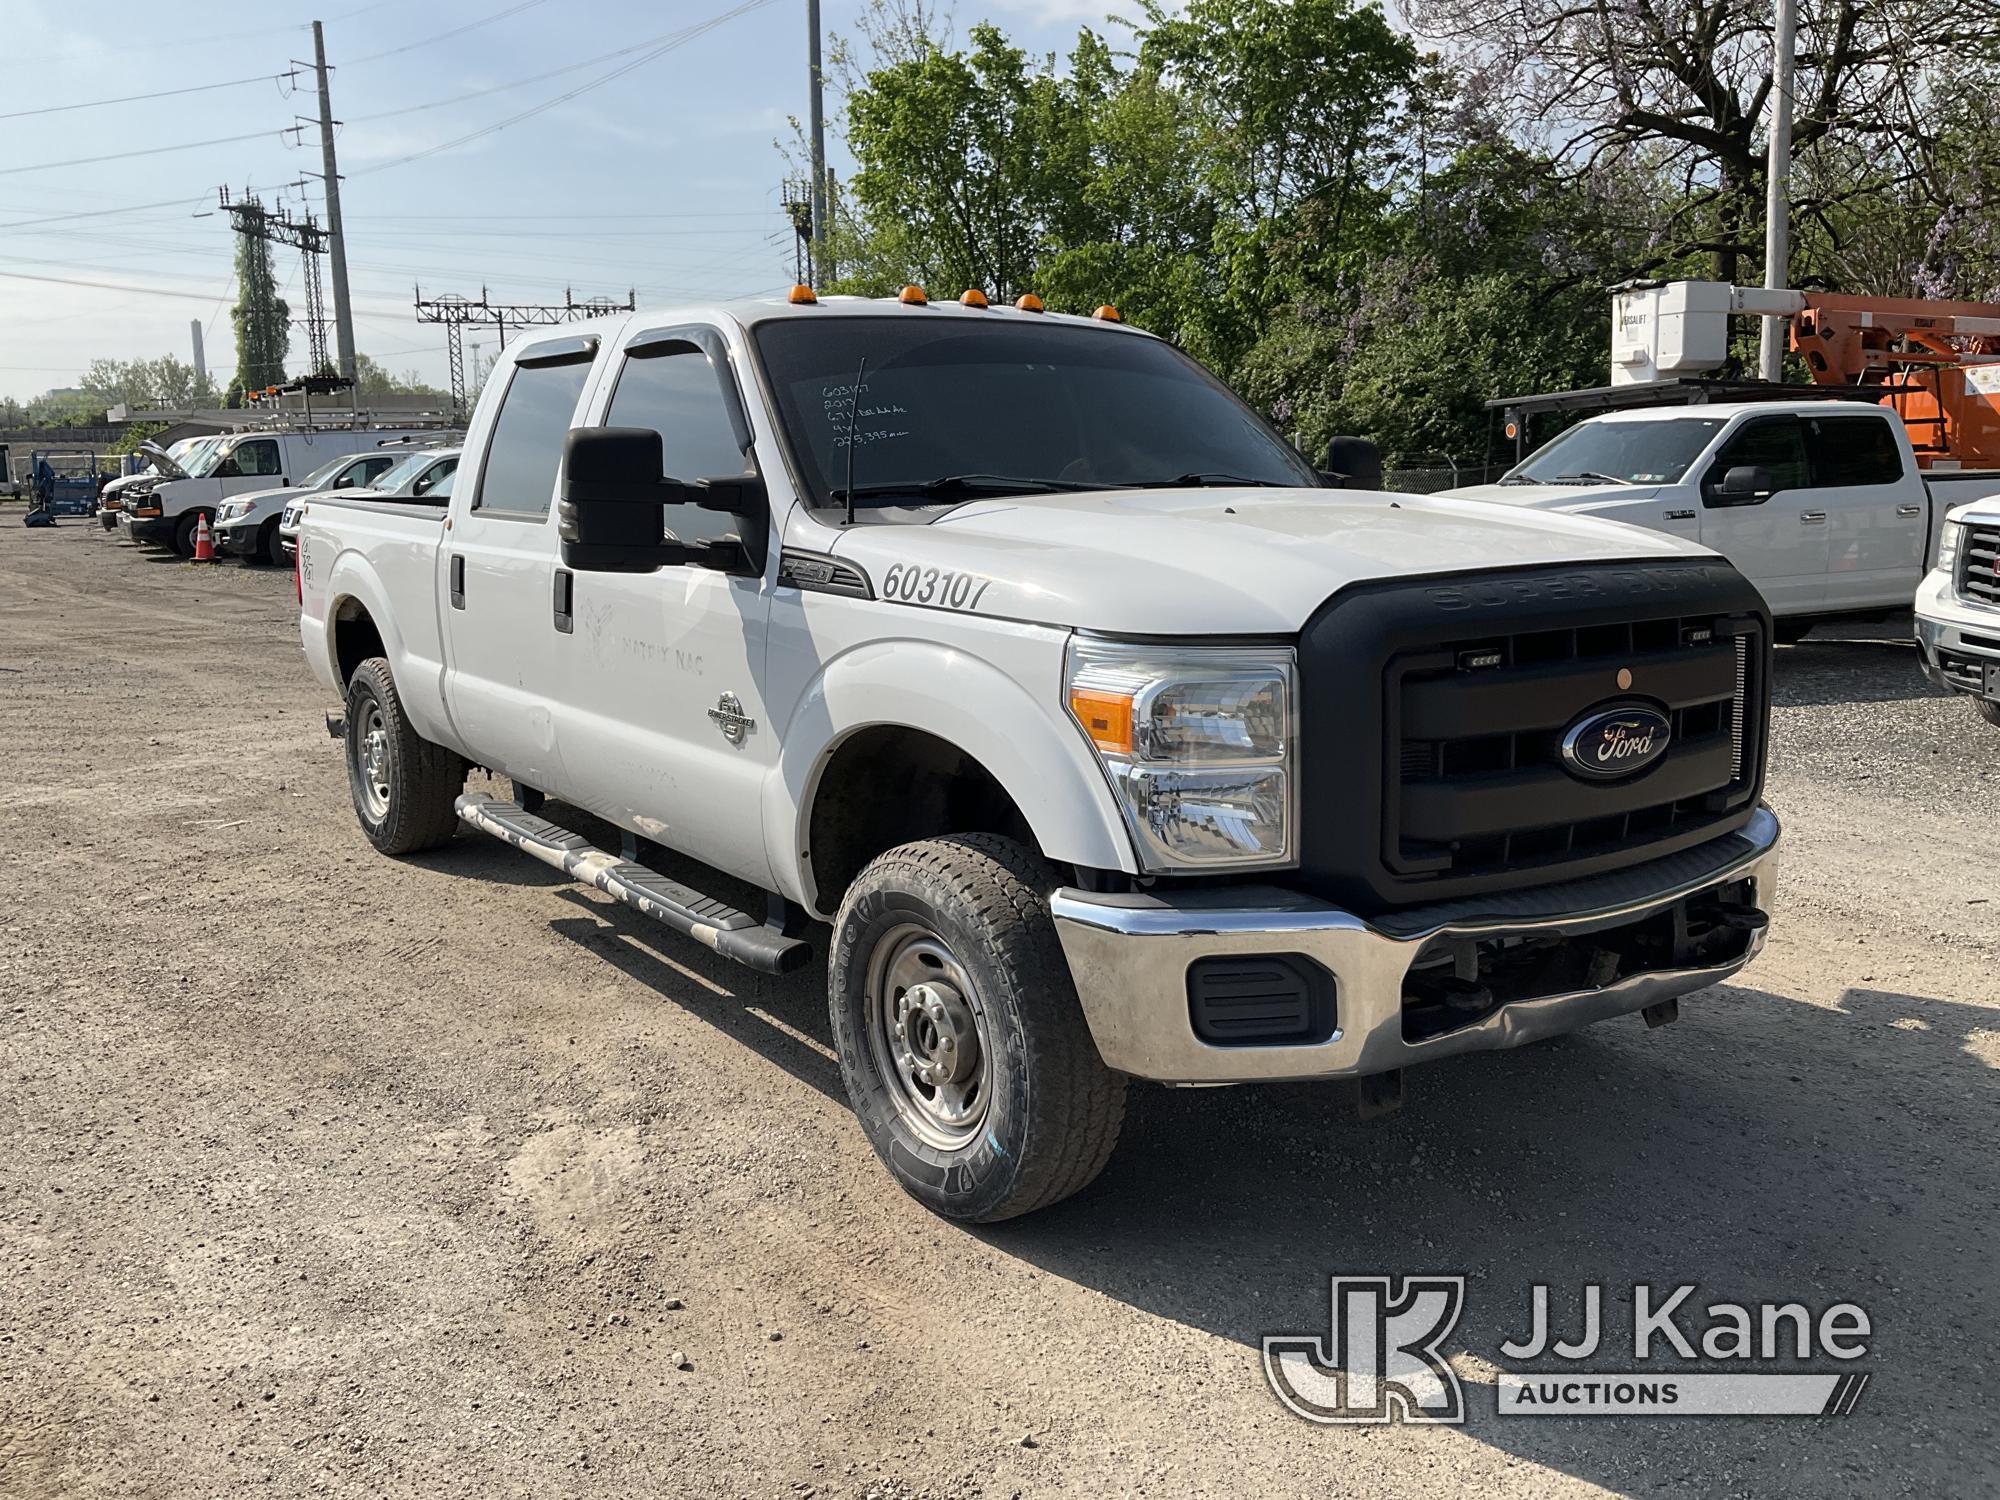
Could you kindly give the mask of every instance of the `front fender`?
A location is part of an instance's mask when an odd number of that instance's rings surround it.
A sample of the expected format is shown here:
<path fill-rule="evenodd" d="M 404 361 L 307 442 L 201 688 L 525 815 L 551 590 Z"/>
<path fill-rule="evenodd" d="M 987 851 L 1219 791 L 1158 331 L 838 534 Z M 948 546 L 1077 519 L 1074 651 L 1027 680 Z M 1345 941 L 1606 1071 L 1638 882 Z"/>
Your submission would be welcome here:
<path fill-rule="evenodd" d="M 933 641 L 906 638 L 872 641 L 834 658 L 809 684 L 784 732 L 779 761 L 766 783 L 764 823 L 772 868 L 802 903 L 819 912 L 813 880 L 800 851 L 807 850 L 811 809 L 822 772 L 841 743 L 860 730 L 881 726 L 906 728 L 936 736 L 980 763 L 1014 800 L 1047 858 L 1060 862 L 1132 872 L 1137 868 L 1130 840 L 1095 755 L 1061 711 L 1052 694 L 1060 673 L 1060 647 L 1048 672 L 1051 693 L 1039 697 L 997 666 Z"/>

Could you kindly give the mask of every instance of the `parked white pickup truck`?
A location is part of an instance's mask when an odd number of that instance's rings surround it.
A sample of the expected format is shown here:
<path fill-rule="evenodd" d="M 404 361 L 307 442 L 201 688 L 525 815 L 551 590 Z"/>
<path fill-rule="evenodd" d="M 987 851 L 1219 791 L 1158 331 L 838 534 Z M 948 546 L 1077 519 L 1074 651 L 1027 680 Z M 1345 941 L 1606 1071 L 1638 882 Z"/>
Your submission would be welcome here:
<path fill-rule="evenodd" d="M 339 699 L 353 805 L 368 840 L 390 855 L 441 846 L 463 820 L 732 958 L 769 973 L 805 963 L 812 923 L 826 923 L 832 1034 L 853 1104 L 882 1161 L 911 1193 L 945 1215 L 989 1221 L 1050 1204 L 1090 1182 L 1113 1149 L 1129 1077 L 1184 1085 L 1354 1076 L 1368 1110 L 1395 1107 L 1408 1063 L 1516 1045 L 1635 1011 L 1655 1025 L 1756 954 L 1766 933 L 1779 824 L 1762 804 L 1771 619 L 1746 579 L 1696 544 L 1592 519 L 1328 487 L 1265 423 L 1170 345 L 1115 322 L 920 298 L 779 300 L 641 313 L 519 338 L 501 359 L 474 414 L 448 509 L 314 497 L 298 534 L 303 647 L 315 677 Z M 662 845 L 768 893 L 764 913 L 746 913 L 656 871 Z M 462 791 L 469 763 L 510 776 L 517 800 Z M 613 853 L 578 831 L 586 815 L 616 829 Z"/>
<path fill-rule="evenodd" d="M 1926 675 L 1940 685 L 1969 696 L 1978 712 L 1990 723 L 2000 727 L 2000 497 L 1955 508 L 1945 519 L 1936 567 L 1926 577 L 1916 596 L 1916 633 Z"/>
<path fill-rule="evenodd" d="M 2000 474 L 1920 473 L 1902 423 L 1891 410 L 1864 402 L 1814 400 L 1661 407 L 1601 414 L 1570 427 L 1527 457 L 1499 482 L 1447 493 L 1522 507 L 1620 520 L 1702 543 L 1731 560 L 1761 591 L 1778 621 L 1779 640 L 1798 639 L 1816 622 L 1904 611 L 1936 555 L 1942 517 L 1950 507 L 2000 490 Z"/>

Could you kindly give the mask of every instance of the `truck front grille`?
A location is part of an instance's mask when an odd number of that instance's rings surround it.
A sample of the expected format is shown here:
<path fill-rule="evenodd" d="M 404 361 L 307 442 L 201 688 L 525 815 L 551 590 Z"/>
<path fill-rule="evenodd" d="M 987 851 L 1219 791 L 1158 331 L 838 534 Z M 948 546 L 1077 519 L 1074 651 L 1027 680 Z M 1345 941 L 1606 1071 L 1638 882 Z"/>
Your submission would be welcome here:
<path fill-rule="evenodd" d="M 1690 558 L 1615 564 L 1516 568 L 1369 583 L 1336 593 L 1300 635 L 1301 881 L 1308 889 L 1365 914 L 1603 874 L 1699 844 L 1739 827 L 1753 814 L 1764 774 L 1771 626 L 1756 589 L 1724 562 Z M 1646 708 L 1666 719 L 1668 746 L 1629 774 L 1599 777 L 1565 759 L 1561 746 L 1571 728 L 1583 735 L 1596 714 Z"/>
<path fill-rule="evenodd" d="M 1718 826 L 1743 804 L 1751 789 L 1744 771 L 1759 758 L 1749 743 L 1752 663 L 1760 660 L 1757 623 L 1700 614 L 1451 642 L 1420 653 L 1399 674 L 1399 771 L 1387 793 L 1389 866 L 1411 878 L 1492 874 L 1606 854 Z M 1671 732 L 1666 754 L 1627 780 L 1586 783 L 1564 769 L 1560 746 L 1565 729 L 1592 709 L 1624 702 L 1652 708 L 1666 716 Z"/>
<path fill-rule="evenodd" d="M 2000 608 L 2000 524 L 1974 524 L 1967 527 L 1960 551 L 1955 586 L 1960 597 L 1976 603 Z"/>

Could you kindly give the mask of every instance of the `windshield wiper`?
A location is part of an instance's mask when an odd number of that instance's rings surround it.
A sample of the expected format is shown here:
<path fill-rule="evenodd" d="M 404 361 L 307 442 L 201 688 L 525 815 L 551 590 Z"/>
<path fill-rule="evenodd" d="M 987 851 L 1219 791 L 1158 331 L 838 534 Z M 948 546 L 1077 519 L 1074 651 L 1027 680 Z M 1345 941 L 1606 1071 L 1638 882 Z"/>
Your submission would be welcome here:
<path fill-rule="evenodd" d="M 1554 482 L 1560 483 L 1607 482 L 1622 485 L 1633 483 L 1618 476 L 1596 471 L 1580 471 L 1555 476 Z"/>
<path fill-rule="evenodd" d="M 1125 488 L 1212 487 L 1284 487 L 1276 481 L 1252 478 L 1214 471 L 1202 471 L 1183 474 L 1174 478 L 1142 481 L 1118 487 Z"/>
<path fill-rule="evenodd" d="M 839 503 L 846 503 L 851 497 L 857 499 L 902 495 L 942 498 L 1007 495 L 1029 493 L 1057 493 L 1104 489 L 1110 486 L 1078 482 L 981 474 L 944 475 L 927 481 L 885 482 L 833 490 L 829 497 Z"/>

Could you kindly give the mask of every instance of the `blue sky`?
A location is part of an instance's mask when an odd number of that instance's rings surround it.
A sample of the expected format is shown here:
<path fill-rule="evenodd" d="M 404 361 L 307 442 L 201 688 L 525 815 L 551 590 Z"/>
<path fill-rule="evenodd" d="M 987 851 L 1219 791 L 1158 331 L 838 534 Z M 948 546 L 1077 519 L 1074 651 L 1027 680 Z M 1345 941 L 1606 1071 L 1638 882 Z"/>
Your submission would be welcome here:
<path fill-rule="evenodd" d="M 805 0 L 769 0 L 602 86 L 469 143 L 403 160 L 555 99 L 641 55 L 518 82 L 711 20 L 743 0 L 388 0 L 230 6 L 138 0 L 9 0 L 1 43 L 0 130 L 0 394 L 23 398 L 73 381 L 93 357 L 190 356 L 190 320 L 204 323 L 209 369 L 224 384 L 235 366 L 229 320 L 234 242 L 214 195 L 223 183 L 298 205 L 301 173 L 320 169 L 316 133 L 299 150 L 279 134 L 299 114 L 317 114 L 309 71 L 290 97 L 272 77 L 311 53 L 310 19 L 325 20 L 333 88 L 358 347 L 391 368 L 444 382 L 443 330 L 414 322 L 411 286 L 532 303 L 637 289 L 642 304 L 752 293 L 791 283 L 791 239 L 778 205 L 785 164 L 773 143 L 805 109 Z M 1122 0 L 983 0 L 957 8 L 957 29 L 990 17 L 1031 50 L 1066 51 L 1079 23 L 1099 24 Z M 241 79 L 262 81 L 136 103 L 28 114 L 20 112 Z M 822 0 L 826 30 L 851 35 L 864 0 Z M 297 253 L 278 247 L 276 266 L 296 315 L 301 309 Z M 43 165 L 239 136 L 251 139 L 46 169 Z M 295 329 L 291 358 L 304 363 L 304 335 Z M 483 97 L 410 110 L 490 88 Z"/>

